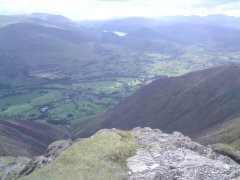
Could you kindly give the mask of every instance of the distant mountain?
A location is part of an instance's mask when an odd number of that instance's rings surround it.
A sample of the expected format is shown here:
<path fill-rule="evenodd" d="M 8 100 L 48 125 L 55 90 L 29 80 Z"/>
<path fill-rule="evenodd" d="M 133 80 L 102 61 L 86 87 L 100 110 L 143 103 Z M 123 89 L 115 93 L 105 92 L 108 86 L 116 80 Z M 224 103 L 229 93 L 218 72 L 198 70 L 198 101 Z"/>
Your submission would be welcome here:
<path fill-rule="evenodd" d="M 129 33 L 124 37 L 119 38 L 119 37 L 112 38 L 111 43 L 116 43 L 120 44 L 125 47 L 136 50 L 166 53 L 173 53 L 181 50 L 175 47 L 193 46 L 194 45 L 203 47 L 211 51 L 219 51 L 224 50 L 237 51 L 240 46 L 240 30 L 235 29 L 216 26 L 199 24 L 172 24 L 151 28 L 143 27 Z"/>
<path fill-rule="evenodd" d="M 99 31 L 112 32 L 116 31 L 126 33 L 126 36 L 120 38 L 118 37 L 112 37 L 112 43 L 117 43 L 129 48 L 138 49 L 136 50 L 167 52 L 167 49 L 173 45 L 177 44 L 181 46 L 184 45 L 200 45 L 212 50 L 221 50 L 225 49 L 232 50 L 238 50 L 240 46 L 240 18 L 222 15 L 210 15 L 208 16 L 170 16 L 154 18 L 134 17 L 101 21 L 94 21 L 80 22 L 81 25 L 99 30 Z M 109 37 L 107 37 L 108 43 L 109 41 Z"/>
<path fill-rule="evenodd" d="M 52 142 L 61 139 L 65 139 L 64 134 L 57 130 L 46 125 L 45 125 L 38 123 L 29 121 L 11 120 L 1 120 L 0 123 L 0 156 L 23 156 L 32 157 L 36 155 L 39 155 L 45 151 L 48 145 Z"/>
<path fill-rule="evenodd" d="M 165 25 L 180 24 L 184 23 L 189 24 L 203 24 L 208 25 L 217 26 L 240 29 L 240 18 L 238 17 L 228 16 L 220 14 L 219 15 L 197 16 L 165 16 L 153 18 L 137 17 L 131 17 L 115 19 L 102 21 L 83 21 L 79 23 L 91 27 L 100 28 L 103 30 L 116 31 L 116 30 L 128 32 L 131 32 L 142 27 L 152 28 L 157 27 L 161 25 Z"/>
<path fill-rule="evenodd" d="M 102 124 L 102 127 L 128 129 L 139 126 L 148 126 L 154 128 L 158 128 L 168 132 L 177 130 L 193 137 L 207 129 L 211 128 L 218 124 L 228 121 L 240 115 L 240 67 L 221 67 L 194 72 L 183 76 L 160 79 L 144 87 L 130 97 L 125 99 L 111 111 L 107 114 L 105 119 Z"/>
<path fill-rule="evenodd" d="M 14 15 L 10 16 L 0 15 L 0 27 L 3 27 L 11 24 L 20 23 L 30 23 L 35 24 L 48 26 L 55 27 L 74 28 L 76 28 L 80 27 L 77 23 L 65 17 L 60 15 L 56 15 L 41 13 L 32 13 L 34 14 L 24 15 Z"/>
<path fill-rule="evenodd" d="M 239 36 L 239 34 L 240 30 L 229 28 L 211 25 L 205 24 L 199 24 L 179 23 L 174 23 L 176 24 L 166 25 L 161 25 L 157 27 L 153 28 L 142 28 L 132 33 L 129 34 L 132 36 L 137 36 L 147 38 L 156 38 L 170 41 L 174 42 L 183 43 L 187 42 L 191 43 L 198 42 L 203 43 L 203 42 L 207 43 L 212 40 L 213 42 L 220 41 L 224 44 L 223 38 L 227 36 L 229 40 L 233 35 L 234 37 Z"/>
<path fill-rule="evenodd" d="M 127 18 L 117 19 L 102 21 L 97 21 L 83 22 L 83 24 L 84 24 L 91 27 L 98 28 L 102 30 L 115 31 L 121 31 L 129 33 L 139 28 L 144 27 L 154 27 L 159 25 L 160 21 L 151 18 L 139 17 L 131 17 Z M 81 21 L 80 24 L 82 23 Z"/>
<path fill-rule="evenodd" d="M 33 13 L 29 15 L 29 17 L 34 18 L 44 19 L 50 21 L 57 22 L 70 23 L 74 23 L 73 21 L 68 18 L 65 17 L 61 15 L 56 15 L 44 13 Z"/>
<path fill-rule="evenodd" d="M 1 28 L 0 29 L 0 51 L 14 51 L 12 52 L 19 51 L 32 51 L 33 49 L 29 49 L 25 46 L 32 47 L 32 44 L 35 43 L 39 45 L 39 47 L 45 48 L 51 51 L 53 50 L 49 49 L 49 45 L 54 45 L 59 47 L 59 42 L 56 41 L 63 41 L 61 46 L 65 45 L 64 40 L 68 43 L 73 43 L 75 44 L 87 39 L 79 32 L 71 31 L 58 28 L 42 26 L 29 23 L 17 23 Z M 45 43 L 44 45 L 40 43 Z M 52 43 L 55 42 L 55 44 Z"/>
<path fill-rule="evenodd" d="M 166 24 L 184 23 L 193 24 L 205 24 L 215 26 L 227 27 L 231 28 L 235 28 L 240 29 L 240 19 L 239 17 L 229 16 L 221 14 L 215 14 L 217 15 L 199 16 L 168 16 L 156 18 L 160 21 L 161 21 Z"/>
<path fill-rule="evenodd" d="M 23 73 L 42 65 L 48 66 L 49 65 L 59 69 L 59 68 L 65 67 L 66 62 L 69 66 L 70 65 L 77 62 L 86 61 L 88 62 L 94 59 L 91 57 L 96 57 L 96 53 L 91 43 L 93 41 L 97 41 L 95 38 L 95 33 L 84 29 L 64 28 L 48 26 L 39 24 L 29 23 L 14 23 L 0 28 L 0 58 L 1 70 L 0 74 L 5 75 L 14 73 L 17 77 L 23 74 Z"/>

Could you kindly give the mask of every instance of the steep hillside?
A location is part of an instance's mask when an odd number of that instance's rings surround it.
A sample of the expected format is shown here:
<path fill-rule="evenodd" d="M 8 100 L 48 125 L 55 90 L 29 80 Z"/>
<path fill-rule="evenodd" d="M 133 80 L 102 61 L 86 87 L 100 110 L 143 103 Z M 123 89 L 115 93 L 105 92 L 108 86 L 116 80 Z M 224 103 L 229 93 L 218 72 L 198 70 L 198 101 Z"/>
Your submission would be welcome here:
<path fill-rule="evenodd" d="M 221 142 L 234 145 L 239 148 L 240 148 L 240 118 L 238 117 L 237 117 L 233 119 L 225 122 L 220 123 L 206 130 L 199 134 L 199 139 L 198 139 L 201 143 L 210 144 Z"/>
<path fill-rule="evenodd" d="M 50 145 L 46 153 L 39 157 L 35 158 L 26 164 L 25 160 L 19 168 L 14 168 L 10 173 L 3 169 L 2 173 L 5 178 L 16 179 L 54 179 L 58 180 L 62 179 L 111 180 L 131 180 L 182 179 L 186 180 L 197 179 L 204 179 L 208 180 L 217 179 L 235 179 L 239 178 L 240 170 L 240 165 L 229 158 L 216 153 L 210 148 L 205 147 L 197 143 L 177 132 L 170 134 L 166 134 L 157 129 L 143 128 L 135 128 L 130 131 L 115 130 L 117 129 L 108 130 L 106 129 L 100 131 L 90 138 L 80 139 L 74 142 L 64 141 L 56 142 Z"/>
<path fill-rule="evenodd" d="M 83 29 L 70 29 L 62 27 L 54 27 L 31 23 L 16 23 L 0 28 L 0 48 L 1 70 L 0 75 L 6 77 L 4 78 L 0 77 L 3 82 L 6 78 L 13 77 L 21 79 L 22 84 L 27 79 L 29 79 L 28 75 L 32 76 L 32 74 L 49 71 L 61 73 L 60 77 L 79 72 L 79 66 L 82 64 L 89 63 L 101 58 L 97 54 L 92 44 L 90 43 L 93 37 L 91 32 L 87 32 Z"/>
<path fill-rule="evenodd" d="M 240 67 L 222 67 L 195 72 L 183 76 L 161 79 L 154 82 L 144 87 L 133 95 L 122 102 L 111 111 L 107 115 L 102 125 L 104 127 L 113 127 L 127 129 L 139 126 L 148 126 L 162 129 L 168 132 L 175 130 L 177 130 L 186 134 L 193 136 L 202 131 L 224 121 L 230 120 L 239 115 L 240 111 Z"/>
<path fill-rule="evenodd" d="M 11 120 L 1 120 L 0 123 L 0 156 L 23 156 L 32 157 L 36 155 L 38 155 L 44 152 L 49 144 L 57 140 L 66 138 L 63 133 L 61 133 L 57 130 L 48 126 L 34 122 L 28 121 L 23 121 L 17 120 L 19 121 Z"/>
<path fill-rule="evenodd" d="M 0 28 L 0 52 L 5 54 L 14 53 L 18 53 L 20 60 L 23 52 L 27 56 L 31 53 L 36 56 L 36 53 L 42 53 L 46 54 L 48 53 L 53 54 L 57 52 L 61 53 L 65 52 L 66 53 L 69 51 L 73 53 L 74 51 L 79 50 L 81 43 L 85 43 L 89 42 L 89 35 L 85 34 L 84 31 L 76 30 L 72 29 L 72 30 L 56 27 L 52 27 L 40 25 L 29 23 L 16 23 Z"/>

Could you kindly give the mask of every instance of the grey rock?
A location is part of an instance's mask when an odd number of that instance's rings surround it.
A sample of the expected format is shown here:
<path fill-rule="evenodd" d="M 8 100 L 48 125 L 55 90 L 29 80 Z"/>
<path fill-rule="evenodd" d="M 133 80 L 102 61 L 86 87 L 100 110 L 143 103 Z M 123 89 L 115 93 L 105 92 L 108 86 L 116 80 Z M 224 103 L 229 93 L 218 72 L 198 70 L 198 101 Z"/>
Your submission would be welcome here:
<path fill-rule="evenodd" d="M 10 157 L 5 156 L 1 157 L 0 158 L 0 179 L 3 180 L 7 180 L 12 179 L 12 174 L 16 174 L 22 171 L 27 163 L 30 161 L 30 158 L 24 157 Z M 10 159 L 12 160 L 9 160 Z"/>
<path fill-rule="evenodd" d="M 19 174 L 20 176 L 24 175 L 28 175 L 29 174 L 35 170 L 41 168 L 46 165 L 49 164 L 62 152 L 71 145 L 74 143 L 70 140 L 63 140 L 61 141 L 57 141 L 50 145 L 45 153 L 41 156 L 35 158 L 30 161 Z"/>
<path fill-rule="evenodd" d="M 205 147 L 198 143 L 194 142 L 189 138 L 178 132 L 174 132 L 171 134 L 166 134 L 161 131 L 148 128 L 134 128 L 131 132 L 135 145 L 139 147 L 136 155 L 127 159 L 127 163 L 129 179 L 132 180 L 219 180 L 238 179 L 240 175 L 240 166 L 230 158 L 216 153 L 209 147 Z"/>

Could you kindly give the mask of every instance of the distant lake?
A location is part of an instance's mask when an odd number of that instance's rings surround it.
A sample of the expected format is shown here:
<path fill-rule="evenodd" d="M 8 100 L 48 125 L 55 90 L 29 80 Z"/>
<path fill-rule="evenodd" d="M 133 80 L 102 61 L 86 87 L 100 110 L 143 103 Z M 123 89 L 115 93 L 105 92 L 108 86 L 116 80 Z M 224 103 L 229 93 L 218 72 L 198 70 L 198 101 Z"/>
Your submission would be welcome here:
<path fill-rule="evenodd" d="M 114 31 L 113 32 L 113 33 L 121 37 L 123 37 L 127 35 L 128 34 L 124 32 Z M 106 30 L 104 31 L 102 32 L 110 32 Z"/>

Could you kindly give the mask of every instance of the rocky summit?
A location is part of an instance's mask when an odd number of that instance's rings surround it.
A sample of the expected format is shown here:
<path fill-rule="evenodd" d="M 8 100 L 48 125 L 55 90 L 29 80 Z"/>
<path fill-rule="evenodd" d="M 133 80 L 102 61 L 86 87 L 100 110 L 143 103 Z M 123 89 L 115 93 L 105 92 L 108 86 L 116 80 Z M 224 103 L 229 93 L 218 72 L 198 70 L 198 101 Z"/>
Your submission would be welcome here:
<path fill-rule="evenodd" d="M 138 147 L 137 153 L 135 156 L 128 158 L 127 165 L 128 167 L 129 179 L 134 180 L 145 180 L 149 179 L 170 180 L 176 179 L 183 180 L 212 180 L 239 179 L 240 173 L 240 166 L 228 157 L 217 154 L 209 147 L 205 147 L 193 141 L 188 137 L 185 136 L 178 132 L 174 132 L 171 134 L 166 134 L 157 129 L 143 128 L 136 128 L 131 131 L 134 141 L 133 143 Z"/>
<path fill-rule="evenodd" d="M 35 158 L 31 161 L 20 171 L 4 176 L 7 179 L 41 179 L 50 180 L 54 179 L 58 180 L 65 179 L 76 180 L 110 179 L 149 180 L 217 180 L 240 179 L 240 166 L 230 158 L 219 154 L 213 151 L 210 146 L 206 147 L 198 143 L 194 142 L 189 138 L 178 132 L 174 132 L 170 134 L 163 133 L 161 130 L 148 128 L 135 128 L 130 131 L 125 131 L 114 129 L 109 130 L 107 129 L 101 130 L 93 136 L 89 138 L 79 139 L 73 142 L 69 141 L 56 142 L 52 144 L 44 155 Z"/>

